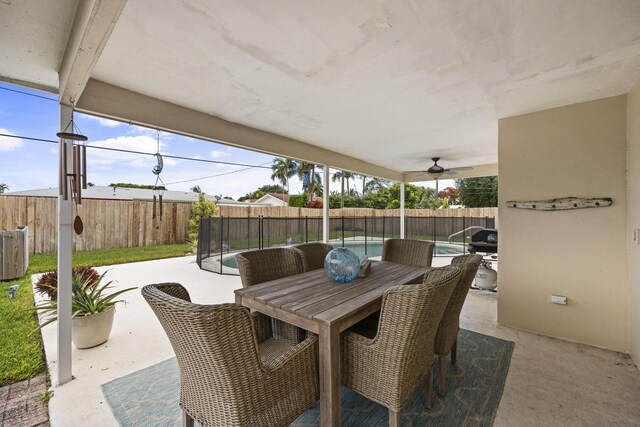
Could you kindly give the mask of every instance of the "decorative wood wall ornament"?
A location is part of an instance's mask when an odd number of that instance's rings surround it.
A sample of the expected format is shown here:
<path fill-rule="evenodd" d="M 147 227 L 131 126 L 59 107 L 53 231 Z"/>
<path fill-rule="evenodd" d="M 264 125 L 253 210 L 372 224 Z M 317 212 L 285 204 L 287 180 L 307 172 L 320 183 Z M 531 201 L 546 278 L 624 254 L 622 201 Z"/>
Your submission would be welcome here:
<path fill-rule="evenodd" d="M 588 198 L 566 197 L 564 198 L 560 198 L 538 201 L 506 201 L 506 207 L 514 208 L 547 211 L 576 209 L 606 207 L 612 204 L 612 198 Z"/>

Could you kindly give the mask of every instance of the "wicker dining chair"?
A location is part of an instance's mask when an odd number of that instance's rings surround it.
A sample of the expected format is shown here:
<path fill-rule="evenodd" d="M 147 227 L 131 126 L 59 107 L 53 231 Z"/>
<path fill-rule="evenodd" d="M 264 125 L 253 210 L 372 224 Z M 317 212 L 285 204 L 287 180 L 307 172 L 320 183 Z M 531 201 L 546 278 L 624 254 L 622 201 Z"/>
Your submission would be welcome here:
<path fill-rule="evenodd" d="M 269 281 L 302 273 L 303 269 L 302 259 L 299 252 L 287 247 L 278 247 L 259 250 L 255 250 L 243 252 L 236 255 L 236 259 L 243 287 L 248 287 Z M 287 339 L 294 343 L 301 342 L 306 334 L 305 331 L 295 326 L 276 319 L 272 319 L 272 326 L 274 335 Z"/>
<path fill-rule="evenodd" d="M 319 242 L 313 242 L 309 243 L 306 243 L 293 246 L 292 249 L 298 251 L 302 259 L 303 269 L 305 272 L 324 268 L 324 261 L 327 254 L 334 248 L 331 245 Z"/>
<path fill-rule="evenodd" d="M 449 266 L 430 270 L 425 283 L 410 285 L 393 286 L 383 294 L 380 318 L 377 329 L 368 334 L 360 334 L 351 329 L 341 335 L 341 378 L 343 385 L 384 406 L 389 409 L 389 426 L 399 426 L 399 413 L 405 404 L 422 382 L 425 389 L 425 405 L 431 407 L 431 368 L 434 358 L 433 343 L 440 320 L 451 294 L 460 275 L 460 268 Z"/>
<path fill-rule="evenodd" d="M 311 336 L 295 346 L 286 341 L 267 335 L 270 329 L 267 316 L 257 313 L 252 313 L 246 308 L 235 304 L 201 305 L 191 303 L 189 295 L 184 287 L 176 283 L 163 283 L 144 286 L 142 293 L 161 323 L 175 352 L 180 372 L 180 403 L 184 426 L 194 426 L 194 420 L 203 426 L 287 426 L 318 400 L 317 355 L 317 337 Z"/>
<path fill-rule="evenodd" d="M 480 255 L 472 254 L 459 256 L 452 258 L 451 265 L 459 267 L 462 271 L 461 276 L 453 292 L 439 325 L 434 344 L 435 352 L 438 356 L 438 364 L 439 394 L 444 396 L 446 389 L 446 358 L 447 354 L 451 353 L 451 363 L 455 365 L 457 357 L 457 338 L 459 330 L 459 324 L 460 314 L 469 290 L 474 279 L 482 259 Z"/>

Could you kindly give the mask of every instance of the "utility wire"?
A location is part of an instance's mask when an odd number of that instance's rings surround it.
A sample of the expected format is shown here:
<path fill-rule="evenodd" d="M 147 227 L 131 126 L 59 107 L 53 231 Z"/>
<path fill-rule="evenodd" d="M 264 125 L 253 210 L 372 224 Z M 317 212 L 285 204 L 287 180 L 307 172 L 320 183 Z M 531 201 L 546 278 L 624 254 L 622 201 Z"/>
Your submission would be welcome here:
<path fill-rule="evenodd" d="M 207 163 L 220 164 L 253 168 L 272 169 L 268 166 L 258 165 L 254 165 L 243 163 L 228 162 L 193 158 L 161 154 L 165 158 L 169 158 L 181 160 L 202 162 Z M 119 149 L 106 147 L 87 145 L 87 148 L 96 149 L 142 155 L 155 156 L 155 153 L 150 153 L 131 150 Z M 0 136 L 21 139 L 37 141 L 58 144 L 58 141 L 46 139 L 22 136 L 0 133 Z"/>
<path fill-rule="evenodd" d="M 3 90 L 16 93 L 39 98 L 51 101 L 58 102 L 58 99 L 53 98 L 41 95 L 34 94 L 23 91 L 22 91 L 1 86 L 0 85 L 0 89 Z"/>

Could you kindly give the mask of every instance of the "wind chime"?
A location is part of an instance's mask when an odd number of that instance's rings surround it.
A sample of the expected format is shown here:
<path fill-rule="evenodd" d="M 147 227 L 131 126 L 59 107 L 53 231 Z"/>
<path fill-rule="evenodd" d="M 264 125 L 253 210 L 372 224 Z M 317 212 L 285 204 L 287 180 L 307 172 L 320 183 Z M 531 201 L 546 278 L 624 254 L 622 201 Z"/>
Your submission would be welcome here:
<path fill-rule="evenodd" d="M 160 221 L 162 220 L 163 208 L 163 193 L 165 189 L 165 185 L 160 176 L 163 169 L 163 159 L 160 153 L 160 136 L 159 129 L 157 129 L 157 151 L 155 154 L 157 161 L 157 165 L 154 166 L 152 170 L 153 174 L 156 175 L 156 179 L 153 190 L 153 219 L 155 219 L 157 211 L 156 207 L 156 203 L 158 203 L 158 208 Z M 159 183 L 163 184 L 160 186 L 157 184 Z"/>
<path fill-rule="evenodd" d="M 56 134 L 60 139 L 61 146 L 59 162 L 59 195 L 65 200 L 72 198 L 76 205 L 81 205 L 82 199 L 82 190 L 87 188 L 86 147 L 85 143 L 88 139 L 74 123 L 74 103 L 71 102 L 72 111 L 70 121 L 64 129 Z M 83 231 L 83 222 L 79 215 L 76 215 L 74 222 L 74 230 L 79 236 Z M 72 164 L 69 168 L 68 161 L 68 146 L 71 143 Z"/>

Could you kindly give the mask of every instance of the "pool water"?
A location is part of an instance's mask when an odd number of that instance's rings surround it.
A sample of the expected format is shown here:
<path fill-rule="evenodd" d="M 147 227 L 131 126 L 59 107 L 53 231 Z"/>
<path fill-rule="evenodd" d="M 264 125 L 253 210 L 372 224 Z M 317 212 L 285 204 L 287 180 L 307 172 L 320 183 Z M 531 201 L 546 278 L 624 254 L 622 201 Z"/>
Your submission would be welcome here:
<path fill-rule="evenodd" d="M 463 254 L 463 247 L 455 244 L 441 243 L 436 243 L 434 251 L 434 255 L 454 256 Z M 381 241 L 373 241 L 366 244 L 366 255 L 371 258 L 381 257 L 382 253 L 383 245 Z M 365 243 L 360 241 L 356 242 L 351 242 L 345 241 L 344 246 L 350 249 L 360 257 L 365 256 Z M 223 265 L 230 268 L 237 269 L 235 254 L 225 256 L 222 261 Z M 334 247 L 340 246 L 338 242 L 334 242 Z"/>

